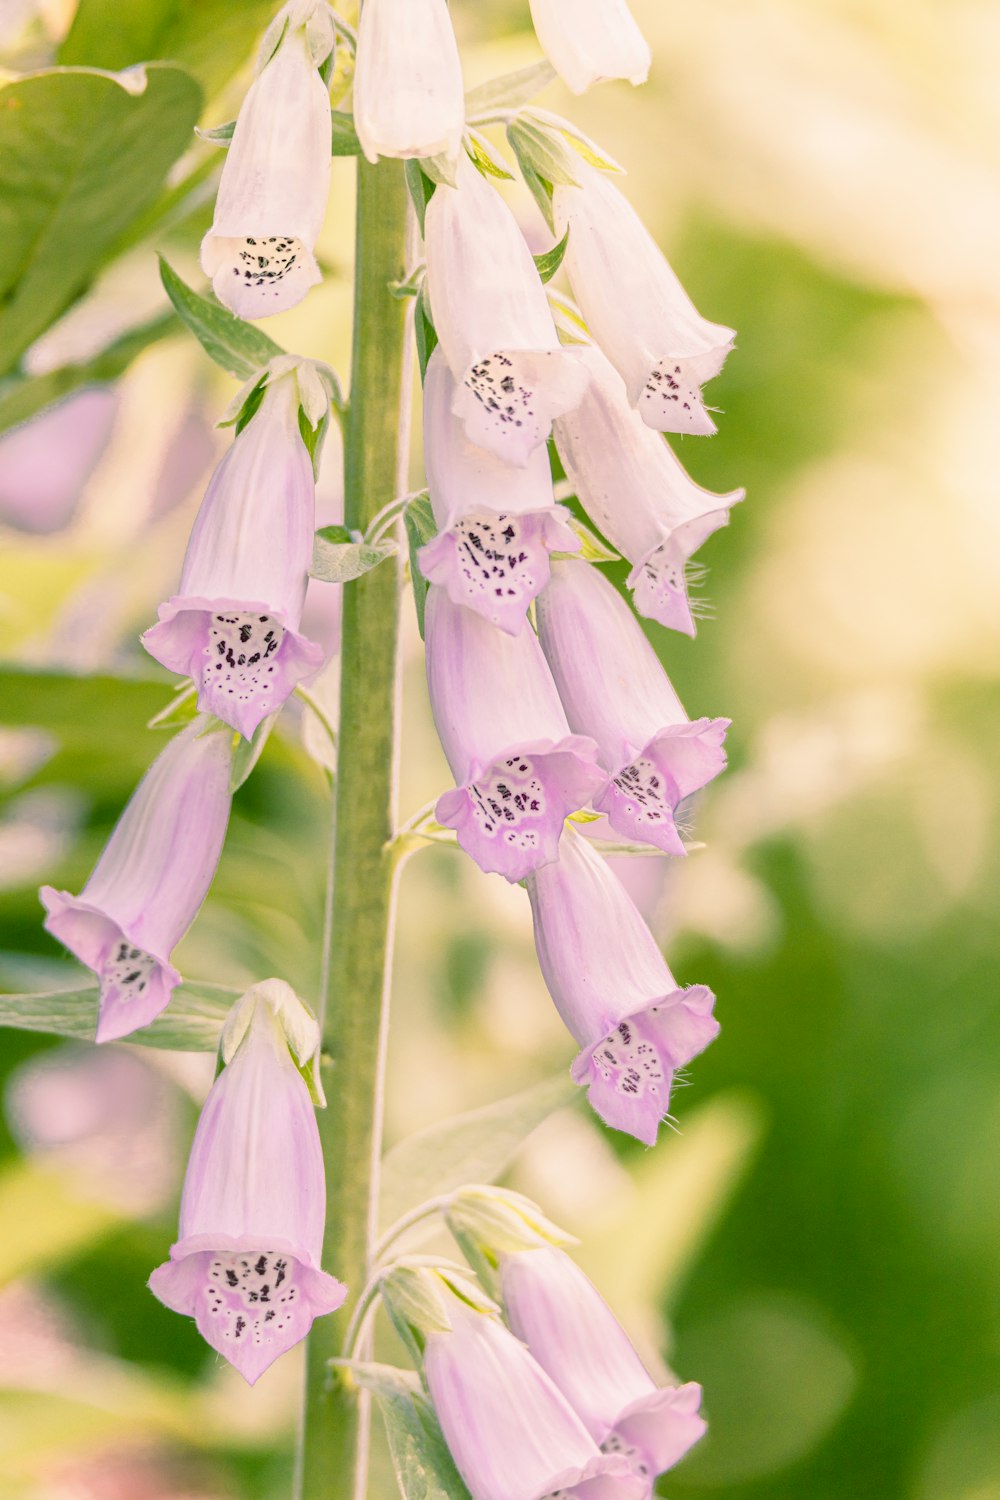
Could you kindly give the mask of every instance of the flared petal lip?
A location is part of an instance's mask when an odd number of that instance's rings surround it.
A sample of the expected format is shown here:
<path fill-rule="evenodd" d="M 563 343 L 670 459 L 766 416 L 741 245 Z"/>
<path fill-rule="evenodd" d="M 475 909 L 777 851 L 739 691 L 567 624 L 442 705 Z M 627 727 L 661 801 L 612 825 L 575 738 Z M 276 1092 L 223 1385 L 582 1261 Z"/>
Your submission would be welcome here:
<path fill-rule="evenodd" d="M 628 1441 L 635 1441 L 628 1428 L 634 1419 L 639 1419 L 642 1427 L 643 1446 L 651 1461 L 657 1475 L 673 1467 L 705 1432 L 708 1424 L 698 1413 L 703 1393 L 701 1386 L 694 1381 L 678 1387 L 661 1387 L 633 1401 L 620 1412 L 612 1425 Z M 670 1442 L 649 1442 L 647 1425 L 640 1420 L 645 1417 L 655 1418 L 673 1412 L 685 1419 L 697 1430 L 678 1448 L 676 1433 Z"/>
<path fill-rule="evenodd" d="M 601 1045 L 609 1033 L 623 1021 L 632 1021 L 657 1007 L 684 1004 L 706 1018 L 706 1031 L 712 1033 L 697 1052 L 671 1060 L 672 1069 L 682 1067 L 708 1045 L 721 1029 L 720 1024 L 711 1013 L 715 1002 L 715 995 L 706 985 L 691 985 L 651 997 L 640 1005 L 633 1008 L 623 1015 L 613 1016 L 609 1013 L 602 1021 L 602 1034 L 578 1053 L 571 1066 L 571 1075 L 575 1083 L 583 1084 L 589 1081 L 590 1062 L 595 1049 Z"/>
<path fill-rule="evenodd" d="M 43 923 L 44 928 L 62 942 L 84 963 L 91 967 L 90 961 L 67 941 L 59 929 L 59 918 L 67 911 L 71 910 L 90 915 L 107 926 L 109 939 L 119 935 L 152 957 L 161 968 L 173 987 L 180 983 L 181 977 L 179 973 L 163 955 L 141 938 L 136 937 L 128 927 L 120 923 L 116 917 L 99 906 L 82 898 L 49 886 L 42 886 L 38 892 L 48 914 Z"/>
<path fill-rule="evenodd" d="M 616 1500 L 644 1500 L 650 1491 L 648 1482 L 635 1472 L 624 1455 L 596 1453 L 583 1467 L 566 1469 L 553 1476 L 531 1500 L 544 1500 L 554 1492 L 569 1491 L 589 1481 L 602 1478 L 614 1479 L 616 1483 Z"/>
<path fill-rule="evenodd" d="M 737 335 L 736 331 L 724 325 L 708 324 L 714 337 L 704 335 L 672 340 L 669 348 L 662 348 L 655 352 L 648 342 L 645 347 L 649 363 L 628 377 L 625 382 L 631 406 L 636 405 L 653 373 L 661 362 L 686 362 L 691 368 L 691 374 L 699 387 L 719 374 L 734 346 Z"/>
<path fill-rule="evenodd" d="M 216 613 L 223 611 L 266 614 L 275 619 L 283 628 L 297 633 L 298 619 L 294 619 L 286 608 L 258 599 L 239 599 L 228 594 L 213 597 L 201 596 L 175 595 L 159 605 L 157 611 L 159 623 L 167 623 L 181 613 L 190 612 Z"/>
<path fill-rule="evenodd" d="M 302 1246 L 280 1237 L 255 1233 L 232 1234 L 221 1232 L 214 1232 L 207 1234 L 188 1235 L 171 1246 L 169 1253 L 170 1261 L 178 1262 L 191 1255 L 208 1252 L 232 1254 L 266 1251 L 288 1255 L 304 1267 L 316 1270 L 322 1269 L 312 1255 Z"/>
<path fill-rule="evenodd" d="M 690 558 L 712 534 L 729 525 L 729 510 L 745 498 L 745 489 L 738 489 L 727 494 L 706 496 L 707 503 L 704 511 L 695 516 L 688 517 L 665 529 L 657 541 L 635 561 L 627 579 L 627 588 L 634 589 L 643 569 L 660 549 L 672 540 L 677 541 L 684 560 Z"/>
<path fill-rule="evenodd" d="M 521 756 L 544 755 L 556 753 L 571 753 L 580 757 L 583 761 L 592 763 L 594 768 L 594 790 L 596 791 L 605 779 L 606 774 L 599 765 L 596 742 L 587 735 L 569 734 L 557 741 L 549 739 L 538 739 L 499 749 L 488 762 L 471 761 L 460 790 L 465 790 L 472 783 L 478 780 L 498 763 L 506 759 Z"/>

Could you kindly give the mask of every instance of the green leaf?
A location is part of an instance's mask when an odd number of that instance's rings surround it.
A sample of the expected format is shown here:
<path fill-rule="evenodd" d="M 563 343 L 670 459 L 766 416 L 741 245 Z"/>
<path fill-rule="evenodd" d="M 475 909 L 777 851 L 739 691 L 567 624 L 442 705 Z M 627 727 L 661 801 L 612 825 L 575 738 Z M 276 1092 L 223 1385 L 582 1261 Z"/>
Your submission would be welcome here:
<path fill-rule="evenodd" d="M 530 101 L 557 77 L 554 68 L 545 60 L 500 76 L 476 87 L 466 94 L 466 119 L 474 123 L 477 116 L 488 114 L 498 110 L 515 108 Z"/>
<path fill-rule="evenodd" d="M 385 1229 L 417 1205 L 468 1183 L 492 1183 L 503 1173 L 528 1135 L 551 1113 L 569 1103 L 577 1090 L 567 1074 L 561 1074 L 508 1098 L 432 1126 L 399 1143 L 388 1152 L 382 1163 L 380 1223 Z"/>
<path fill-rule="evenodd" d="M 195 293 L 160 256 L 160 274 L 164 287 L 178 314 L 212 359 L 229 373 L 241 379 L 250 379 L 260 368 L 285 351 L 267 335 L 231 313 L 220 304 Z"/>
<path fill-rule="evenodd" d="M 570 122 L 559 116 L 543 110 L 531 109 L 520 116 L 521 123 L 531 123 L 552 137 L 551 133 L 568 142 L 575 152 L 589 164 L 597 169 L 622 174 L 625 169 L 599 145 Z"/>
<path fill-rule="evenodd" d="M 119 377 L 139 354 L 153 343 L 180 328 L 172 311 L 129 331 L 84 363 L 62 366 L 41 376 L 24 378 L 15 376 L 0 385 L 0 433 L 29 419 L 83 387 L 111 383 Z"/>
<path fill-rule="evenodd" d="M 543 284 L 549 282 L 558 271 L 562 263 L 568 243 L 569 233 L 568 227 L 561 240 L 549 251 L 533 256 L 537 268 Z"/>
<path fill-rule="evenodd" d="M 242 735 L 238 737 L 233 753 L 230 772 L 230 791 L 234 793 L 246 782 L 256 765 L 263 751 L 280 713 L 280 708 L 261 720 L 249 741 Z"/>
<path fill-rule="evenodd" d="M 438 533 L 429 497 L 423 494 L 410 502 L 404 513 L 404 522 L 407 535 L 411 580 L 421 639 L 424 634 L 424 611 L 429 584 L 422 574 L 417 557 L 418 550 Z"/>
<path fill-rule="evenodd" d="M 620 561 L 620 554 L 606 544 L 595 532 L 576 516 L 571 516 L 570 525 L 581 540 L 581 549 L 577 552 L 568 555 L 589 563 L 610 563 Z"/>
<path fill-rule="evenodd" d="M 426 280 L 421 284 L 418 294 L 415 312 L 414 330 L 417 348 L 419 366 L 422 380 L 424 379 L 428 362 L 438 341 L 431 314 Z"/>
<path fill-rule="evenodd" d="M 525 167 L 549 184 L 579 185 L 575 172 L 574 157 L 558 132 L 526 116 L 519 116 L 507 127 L 507 137 L 523 172 Z"/>
<path fill-rule="evenodd" d="M 457 160 L 442 154 L 436 156 L 420 158 L 420 163 L 423 174 L 436 186 L 456 187 Z"/>
<path fill-rule="evenodd" d="M 423 170 L 419 161 L 411 158 L 406 160 L 404 167 L 405 180 L 417 218 L 421 234 L 423 237 L 425 220 L 426 208 L 436 188 L 436 184 Z"/>
<path fill-rule="evenodd" d="M 502 156 L 495 149 L 492 145 L 479 131 L 469 128 L 466 133 L 465 143 L 473 162 L 484 175 L 502 179 L 512 180 L 513 176 Z"/>
<path fill-rule="evenodd" d="M 403 1500 L 469 1500 L 468 1492 L 456 1469 L 433 1409 L 414 1374 L 389 1366 L 352 1362 L 347 1368 L 355 1384 L 373 1393 L 384 1423 L 392 1461 Z"/>
<path fill-rule="evenodd" d="M 348 112 L 331 110 L 332 139 L 331 144 L 332 156 L 358 156 L 362 154 L 362 147 L 356 132 L 352 115 Z"/>
<path fill-rule="evenodd" d="M 128 1040 L 137 1044 L 178 1051 L 212 1051 L 216 1049 L 224 1020 L 240 991 L 223 986 L 192 981 L 183 983 L 174 991 L 168 1009 L 150 1025 L 131 1034 Z M 96 983 L 85 987 L 34 994 L 0 994 L 0 1026 L 93 1041 L 96 1029 L 99 990 Z"/>
<path fill-rule="evenodd" d="M 215 127 L 195 127 L 197 136 L 208 143 L 221 146 L 229 144 L 235 131 L 236 121 L 234 119 Z"/>
<path fill-rule="evenodd" d="M 165 173 L 188 145 L 201 105 L 200 89 L 190 76 L 172 65 L 155 64 L 127 76 L 72 70 L 53 70 L 30 75 L 0 90 L 0 375 L 14 369 L 24 351 L 85 289 L 124 232 L 158 196 Z"/>
<path fill-rule="evenodd" d="M 395 542 L 386 539 L 373 543 L 357 540 L 343 526 L 329 526 L 318 531 L 315 536 L 311 576 L 322 581 L 344 583 L 358 578 L 398 552 Z"/>
<path fill-rule="evenodd" d="M 243 0 L 236 6 L 229 0 L 125 0 L 119 4 L 109 4 L 107 0 L 79 0 L 73 22 L 59 51 L 59 63 L 118 69 L 152 58 L 168 58 L 186 68 L 197 79 L 209 99 L 223 87 L 257 45 L 260 35 L 276 11 L 276 0 Z"/>

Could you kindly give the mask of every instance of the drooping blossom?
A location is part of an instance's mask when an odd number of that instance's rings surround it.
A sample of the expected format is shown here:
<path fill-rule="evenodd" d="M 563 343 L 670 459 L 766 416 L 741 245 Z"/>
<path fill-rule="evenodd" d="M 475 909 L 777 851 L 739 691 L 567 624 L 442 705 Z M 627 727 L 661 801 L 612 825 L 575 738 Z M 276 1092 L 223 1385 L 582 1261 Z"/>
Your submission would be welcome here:
<path fill-rule="evenodd" d="M 588 377 L 574 350 L 560 346 L 544 288 L 530 252 L 512 213 L 463 153 L 458 162 L 455 187 L 438 187 L 427 208 L 425 223 L 428 288 L 435 327 L 444 356 L 456 380 L 453 408 L 474 444 L 491 450 L 508 463 L 524 467 L 534 449 L 548 438 L 553 418 L 578 404 Z"/>
<path fill-rule="evenodd" d="M 554 502 L 551 472 L 545 445 L 535 447 L 524 468 L 513 468 L 491 451 L 473 445 L 453 408 L 455 381 L 439 348 L 435 350 L 427 367 L 423 397 L 424 454 L 430 497 L 440 533 L 421 549 L 418 562 L 426 579 L 445 588 L 453 602 L 477 611 L 486 620 L 513 635 L 523 628 L 529 603 L 543 587 L 549 575 L 549 555 L 553 550 L 576 551 L 580 544 L 565 510 Z"/>
<path fill-rule="evenodd" d="M 582 94 L 595 83 L 613 79 L 626 79 L 635 86 L 646 82 L 651 64 L 650 49 L 624 0 L 530 0 L 531 15 L 538 41 L 555 70 L 574 94 Z"/>
<path fill-rule="evenodd" d="M 553 208 L 559 235 L 569 231 L 565 262 L 574 294 L 592 335 L 624 380 L 630 402 L 637 407 L 645 423 L 656 430 L 708 434 L 717 430 L 702 401 L 700 387 L 720 371 L 736 337 L 732 329 L 702 319 L 640 217 L 606 174 L 581 161 L 577 173 L 579 185 L 557 184 L 554 189 Z"/>
<path fill-rule="evenodd" d="M 440 156 L 455 160 L 461 148 L 465 119 L 461 62 L 446 0 L 366 0 L 360 16 L 353 90 L 353 111 L 356 130 L 367 160 L 375 162 L 378 157 L 424 158 Z"/>
<path fill-rule="evenodd" d="M 554 434 L 562 464 L 583 505 L 610 542 L 634 565 L 628 580 L 639 613 L 693 637 L 695 628 L 685 573 L 687 561 L 711 534 L 729 522 L 729 508 L 744 498 L 743 489 L 719 496 L 702 489 L 687 474 L 664 439 L 630 406 L 622 379 L 599 348 L 589 344 L 579 351 L 591 379 L 578 408 L 556 420 Z"/>
<path fill-rule="evenodd" d="M 659 1123 L 667 1112 L 674 1072 L 703 1050 L 719 1032 L 713 1013 L 714 995 L 704 986 L 678 987 L 650 931 L 619 879 L 585 838 L 568 826 L 561 841 L 558 860 L 534 872 L 527 880 L 539 965 L 556 1008 L 581 1049 L 572 1066 L 572 1078 L 588 1088 L 589 1102 L 606 1124 L 631 1134 L 648 1145 L 655 1144 Z"/>
<path fill-rule="evenodd" d="M 171 952 L 189 928 L 207 892 L 219 860 L 230 811 L 231 734 L 206 728 L 206 720 L 196 720 L 166 746 L 150 767 L 126 807 L 80 896 L 46 886 L 39 893 L 48 913 L 44 924 L 101 982 L 96 1041 L 113 1041 L 149 1024 L 166 1006 L 181 977 L 170 961 Z"/>
<path fill-rule="evenodd" d="M 331 165 L 330 95 L 316 68 L 335 48 L 333 17 L 325 0 L 289 0 L 265 36 L 255 78 L 242 103 L 222 171 L 211 228 L 201 243 L 201 264 L 221 302 L 242 318 L 262 318 L 295 306 L 321 278 L 314 251 L 326 211 Z"/>
<path fill-rule="evenodd" d="M 571 733 L 553 681 L 535 634 L 528 628 L 515 637 L 495 629 L 477 613 L 453 602 L 442 588 L 430 586 L 425 615 L 427 676 L 431 706 L 441 743 L 458 785 L 439 798 L 435 813 L 441 823 L 456 830 L 458 841 L 484 871 L 500 873 L 514 883 L 556 856 L 565 816 L 584 805 L 604 781 L 592 739 Z"/>
<path fill-rule="evenodd" d="M 193 1317 L 203 1338 L 253 1384 L 269 1365 L 308 1333 L 314 1318 L 340 1307 L 347 1288 L 321 1268 L 326 1186 L 321 1145 L 311 1098 L 300 1071 L 319 1043 L 318 1029 L 284 982 L 270 979 L 252 989 L 234 1009 L 237 1024 L 221 1046 L 224 1065 L 202 1109 L 187 1168 L 180 1210 L 179 1239 L 171 1248 L 169 1260 L 152 1272 L 148 1285 L 161 1302 L 173 1310 Z"/>
<path fill-rule="evenodd" d="M 454 1461 L 474 1500 L 552 1500 L 573 1497 L 583 1500 L 645 1500 L 649 1489 L 621 1455 L 603 1455 L 582 1422 L 528 1351 L 494 1316 L 470 1309 L 453 1297 L 447 1301 L 451 1328 L 427 1333 L 423 1369 L 433 1405 Z"/>
<path fill-rule="evenodd" d="M 240 431 L 212 477 L 194 525 L 183 564 L 178 593 L 159 607 L 159 623 L 144 633 L 141 641 L 153 657 L 172 671 L 191 676 L 198 686 L 198 707 L 219 717 L 249 739 L 261 720 L 281 706 L 297 683 L 322 665 L 322 649 L 299 632 L 313 548 L 315 492 L 312 462 L 299 428 L 300 372 L 297 367 L 283 373 L 281 360 L 271 370 L 258 411 Z M 321 418 L 313 411 L 313 426 Z"/>
<path fill-rule="evenodd" d="M 650 1482 L 676 1464 L 707 1428 L 699 1412 L 702 1388 L 696 1383 L 658 1388 L 613 1312 L 587 1277 L 564 1251 L 551 1246 L 500 1254 L 500 1277 L 503 1302 L 512 1329 L 565 1397 L 603 1451 L 625 1454 L 638 1474 Z"/>
<path fill-rule="evenodd" d="M 657 656 L 625 600 L 594 566 L 573 559 L 553 563 L 550 581 L 537 600 L 536 615 L 540 642 L 554 678 L 572 731 L 593 737 L 610 780 L 593 799 L 594 810 L 606 812 L 612 827 L 626 838 L 652 844 L 670 854 L 686 852 L 674 819 L 678 805 L 720 773 L 727 764 L 723 743 L 730 721 L 722 718 L 689 720 Z"/>

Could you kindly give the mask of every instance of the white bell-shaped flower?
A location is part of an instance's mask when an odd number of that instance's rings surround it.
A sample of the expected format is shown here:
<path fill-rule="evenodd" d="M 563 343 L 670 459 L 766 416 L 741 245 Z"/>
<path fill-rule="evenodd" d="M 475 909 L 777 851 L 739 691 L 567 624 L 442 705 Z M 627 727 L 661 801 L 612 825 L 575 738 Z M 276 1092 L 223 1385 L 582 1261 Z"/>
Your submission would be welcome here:
<path fill-rule="evenodd" d="M 628 581 L 638 612 L 693 637 L 696 628 L 687 589 L 686 566 L 689 558 L 714 532 L 728 523 L 730 507 L 745 498 L 742 489 L 720 496 L 703 489 L 691 479 L 660 434 L 649 428 L 630 405 L 620 376 L 597 347 L 589 344 L 579 353 L 591 377 L 579 407 L 556 421 L 554 435 L 563 467 L 582 504 L 606 537 L 633 565 Z"/>
<path fill-rule="evenodd" d="M 650 49 L 624 0 L 530 0 L 531 16 L 539 43 L 554 68 L 573 93 L 582 94 L 593 84 L 612 79 L 626 79 L 635 86 L 646 82 L 652 60 Z"/>
<path fill-rule="evenodd" d="M 700 386 L 720 372 L 735 338 L 735 331 L 702 318 L 636 212 L 606 174 L 581 161 L 576 169 L 580 185 L 556 184 L 552 201 L 559 235 L 569 231 L 565 262 L 574 293 L 592 335 L 623 378 L 631 401 L 649 427 L 662 431 L 709 434 L 717 430 L 702 401 Z"/>
<path fill-rule="evenodd" d="M 547 439 L 553 419 L 579 404 L 588 376 L 574 349 L 560 346 L 543 284 L 515 218 L 494 189 L 464 155 L 459 159 L 455 188 L 439 187 L 428 205 L 425 223 L 427 282 L 435 328 L 444 355 L 457 383 L 453 407 L 473 444 L 489 449 L 507 462 L 524 468 L 535 448 Z"/>
<path fill-rule="evenodd" d="M 325 3 L 307 16 L 301 4 L 291 15 L 276 51 L 256 76 L 241 106 L 220 181 L 212 226 L 201 245 L 201 264 L 221 302 L 242 318 L 258 318 L 277 313 L 297 304 L 321 277 L 313 252 L 325 216 L 331 165 L 330 95 L 314 64 L 315 33 L 320 22 L 329 26 L 332 49 L 332 23 Z"/>
<path fill-rule="evenodd" d="M 353 92 L 355 128 L 367 159 L 374 163 L 378 157 L 421 158 L 444 156 L 453 160 L 460 152 L 465 120 L 461 62 L 446 0 L 366 0 L 360 18 Z"/>

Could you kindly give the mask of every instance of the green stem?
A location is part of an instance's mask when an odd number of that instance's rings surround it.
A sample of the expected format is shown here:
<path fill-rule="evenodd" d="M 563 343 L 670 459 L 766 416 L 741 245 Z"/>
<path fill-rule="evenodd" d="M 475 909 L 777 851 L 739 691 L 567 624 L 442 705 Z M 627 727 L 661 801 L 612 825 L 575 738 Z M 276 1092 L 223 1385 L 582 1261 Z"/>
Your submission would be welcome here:
<path fill-rule="evenodd" d="M 349 1285 L 349 1301 L 338 1315 L 318 1319 L 308 1340 L 306 1396 L 298 1470 L 299 1500 L 364 1500 L 367 1464 L 367 1403 L 327 1369 L 327 1361 L 337 1355 L 352 1305 L 368 1281 L 376 1224 L 394 867 L 390 843 L 393 832 L 397 705 L 398 570 L 387 563 L 345 586 L 343 596 L 340 711 L 331 898 L 323 991 L 323 1080 L 329 1107 L 318 1116 L 326 1166 L 328 1199 L 324 1266 Z M 409 380 L 405 335 L 406 304 L 389 294 L 389 283 L 402 276 L 406 255 L 407 201 L 401 163 L 384 161 L 373 167 L 359 161 L 351 396 L 345 436 L 345 524 L 363 533 L 385 502 L 404 491 Z"/>

